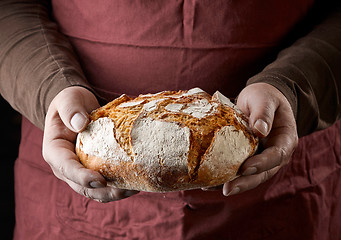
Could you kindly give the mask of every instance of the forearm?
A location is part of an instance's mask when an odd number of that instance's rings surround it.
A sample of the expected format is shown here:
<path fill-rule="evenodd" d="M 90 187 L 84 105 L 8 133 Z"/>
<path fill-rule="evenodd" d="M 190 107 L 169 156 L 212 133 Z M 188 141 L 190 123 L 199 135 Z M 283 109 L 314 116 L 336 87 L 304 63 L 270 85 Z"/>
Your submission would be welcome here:
<path fill-rule="evenodd" d="M 66 38 L 59 32 L 55 23 L 50 20 L 48 5 L 47 1 L 25 1 L 1 0 L 0 5 L 0 90 L 2 96 L 18 111 L 39 127 L 43 128 L 46 113 L 49 105 L 53 98 L 63 89 L 70 86 L 77 85 L 88 87 L 87 83 L 70 44 Z"/>
<path fill-rule="evenodd" d="M 295 42 L 293 45 L 280 52 L 276 60 L 268 66 L 259 74 L 249 80 L 248 84 L 259 82 L 266 82 L 278 88 L 288 99 L 294 112 L 296 119 L 299 136 L 303 136 L 317 130 L 326 128 L 339 119 L 341 115 L 341 29 L 341 9 L 339 6 L 336 11 L 304 37 Z"/>

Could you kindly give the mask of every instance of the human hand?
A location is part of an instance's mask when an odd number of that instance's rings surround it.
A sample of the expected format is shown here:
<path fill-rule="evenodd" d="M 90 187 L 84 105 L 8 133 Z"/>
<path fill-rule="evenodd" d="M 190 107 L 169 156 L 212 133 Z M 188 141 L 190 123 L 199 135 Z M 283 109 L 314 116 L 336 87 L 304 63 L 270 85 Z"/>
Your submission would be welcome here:
<path fill-rule="evenodd" d="M 279 170 L 283 166 L 288 163 L 298 143 L 298 138 L 295 119 L 290 105 L 285 96 L 277 89 L 271 85 L 264 83 L 256 83 L 248 86 L 242 90 L 237 99 L 237 105 L 240 110 L 249 117 L 249 124 L 253 131 L 260 139 L 260 144 L 259 149 L 261 152 L 247 159 L 240 168 L 240 176 L 230 182 L 225 183 L 223 186 L 211 187 L 202 190 L 218 190 L 223 188 L 223 194 L 227 196 L 243 192 L 254 188 L 273 177 Z"/>
<path fill-rule="evenodd" d="M 80 194 L 100 202 L 108 202 L 122 199 L 138 193 L 137 191 L 132 191 L 119 189 L 107 186 L 106 179 L 99 173 L 86 168 L 80 163 L 75 152 L 75 142 L 78 132 L 82 131 L 87 125 L 89 121 L 88 117 L 88 113 L 94 109 L 99 107 L 96 97 L 88 90 L 82 87 L 74 86 L 62 90 L 53 100 L 50 105 L 46 116 L 43 143 L 43 156 L 45 160 L 50 166 L 55 176 L 64 181 L 75 191 Z"/>
<path fill-rule="evenodd" d="M 298 138 L 295 119 L 293 112 L 289 103 L 285 96 L 276 88 L 271 85 L 264 83 L 256 83 L 248 86 L 242 90 L 237 99 L 237 105 L 249 118 L 249 125 L 260 139 L 260 146 L 261 152 L 251 157 L 245 161 L 240 170 L 241 176 L 230 182 L 224 184 L 223 189 L 223 194 L 227 196 L 243 192 L 254 188 L 273 177 L 279 170 L 283 166 L 288 163 L 298 143 Z"/>

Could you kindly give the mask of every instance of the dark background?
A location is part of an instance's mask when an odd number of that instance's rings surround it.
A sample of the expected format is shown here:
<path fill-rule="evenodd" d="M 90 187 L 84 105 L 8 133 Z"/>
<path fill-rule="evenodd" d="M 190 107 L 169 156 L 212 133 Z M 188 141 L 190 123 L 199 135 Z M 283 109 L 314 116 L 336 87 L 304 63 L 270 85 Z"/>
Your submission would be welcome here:
<path fill-rule="evenodd" d="M 0 172 L 1 194 L 0 203 L 0 228 L 1 236 L 0 238 L 5 240 L 13 238 L 13 231 L 15 223 L 15 217 L 14 184 L 14 162 L 18 155 L 18 149 L 20 138 L 20 130 L 21 116 L 15 111 L 11 107 L 0 95 L 0 107 L 2 114 L 0 122 L 2 139 L 0 143 L 0 147 L 2 158 L 0 159 L 1 163 Z"/>

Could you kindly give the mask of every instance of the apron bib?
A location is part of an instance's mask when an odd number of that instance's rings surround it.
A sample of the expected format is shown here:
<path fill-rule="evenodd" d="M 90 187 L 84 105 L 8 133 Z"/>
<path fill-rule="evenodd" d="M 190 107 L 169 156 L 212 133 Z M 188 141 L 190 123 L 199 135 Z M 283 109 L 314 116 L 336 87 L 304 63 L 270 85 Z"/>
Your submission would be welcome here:
<path fill-rule="evenodd" d="M 85 198 L 72 191 L 67 184 L 57 179 L 41 156 L 42 132 L 23 118 L 22 137 L 19 157 L 15 165 L 16 211 L 17 223 L 15 234 L 17 239 L 207 239 L 328 239 L 332 236 L 341 237 L 337 226 L 341 219 L 341 202 L 337 199 L 341 196 L 340 155 L 340 124 L 338 123 L 327 129 L 302 138 L 289 164 L 281 169 L 273 178 L 255 189 L 235 196 L 224 197 L 220 191 L 206 192 L 199 190 L 173 192 L 164 194 L 143 192 L 124 200 L 103 204 Z M 211 94 L 217 90 L 232 98 L 236 97 L 245 84 L 248 78 L 260 71 L 270 60 L 281 41 L 307 12 L 313 1 L 273 1 L 269 0 L 229 1 L 187 0 L 183 1 L 167 0 L 154 1 L 124 0 L 53 0 L 53 13 L 62 33 L 68 36 L 78 54 L 88 80 L 104 103 L 124 93 L 134 96 L 144 93 L 200 87 Z"/>

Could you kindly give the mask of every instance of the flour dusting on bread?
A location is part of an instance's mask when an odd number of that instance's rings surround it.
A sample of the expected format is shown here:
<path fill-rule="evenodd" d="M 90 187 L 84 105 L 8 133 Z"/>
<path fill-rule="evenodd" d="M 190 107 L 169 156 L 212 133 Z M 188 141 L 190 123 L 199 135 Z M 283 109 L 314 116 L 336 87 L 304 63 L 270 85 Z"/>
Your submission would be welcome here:
<path fill-rule="evenodd" d="M 235 176 L 239 168 L 241 162 L 247 158 L 252 150 L 249 140 L 242 131 L 238 131 L 234 126 L 225 126 L 216 133 L 212 144 L 203 157 L 203 160 L 198 172 L 200 178 L 201 175 L 209 176 L 212 185 L 218 185 L 221 181 L 226 182 L 232 179 L 230 176 Z M 220 166 L 231 166 L 228 168 L 223 168 Z"/>
<path fill-rule="evenodd" d="M 76 151 L 83 165 L 99 172 L 115 187 L 145 191 L 160 192 L 183 190 L 218 185 L 230 180 L 236 176 L 238 169 L 243 162 L 256 151 L 258 140 L 252 133 L 247 124 L 247 119 L 237 107 L 227 98 L 217 91 L 212 97 L 198 87 L 187 91 L 165 91 L 154 94 L 146 94 L 133 98 L 123 95 L 104 106 L 93 111 L 90 116 L 91 122 L 85 131 L 78 135 Z"/>
<path fill-rule="evenodd" d="M 104 117 L 105 118 L 100 118 L 96 121 L 91 122 L 87 127 L 85 131 L 78 135 L 77 146 L 75 147 L 80 147 L 84 153 L 95 156 L 100 157 L 104 159 L 109 159 L 115 161 L 128 161 L 131 159 L 126 153 L 120 146 L 117 142 L 114 133 L 115 126 L 114 123 L 110 118 Z"/>
<path fill-rule="evenodd" d="M 136 165 L 137 164 L 143 164 L 149 166 L 177 167 L 182 168 L 187 167 L 187 162 L 190 146 L 190 131 L 187 127 L 181 126 L 177 123 L 169 122 L 140 117 L 135 121 L 131 133 L 131 142 Z"/>

